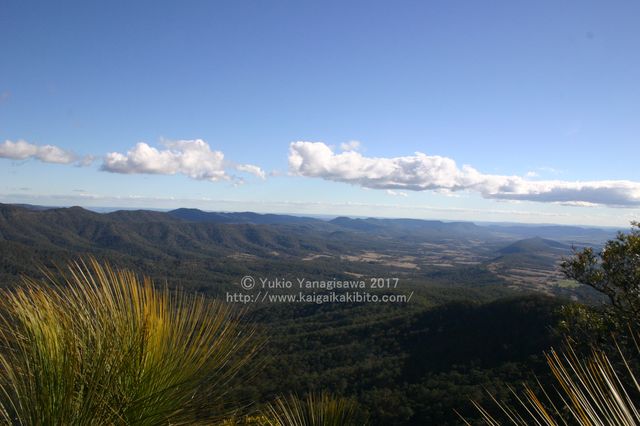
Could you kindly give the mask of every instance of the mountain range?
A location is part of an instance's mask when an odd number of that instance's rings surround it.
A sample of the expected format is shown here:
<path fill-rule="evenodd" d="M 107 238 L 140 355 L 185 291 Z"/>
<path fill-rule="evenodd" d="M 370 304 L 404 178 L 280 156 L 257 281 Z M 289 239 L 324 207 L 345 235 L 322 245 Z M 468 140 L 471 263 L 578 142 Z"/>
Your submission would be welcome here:
<path fill-rule="evenodd" d="M 211 212 L 183 208 L 165 212 L 146 210 L 121 210 L 100 214 L 80 207 L 61 208 L 0 204 L 0 273 L 10 282 L 23 273 L 33 273 L 43 264 L 59 263 L 85 255 L 101 257 L 163 276 L 176 276 L 204 287 L 212 277 L 227 283 L 244 270 L 284 270 L 290 272 L 309 271 L 321 275 L 325 272 L 332 275 L 397 273 L 419 281 L 453 274 L 475 267 L 464 281 L 483 276 L 477 269 L 488 262 L 513 269 L 522 266 L 552 270 L 560 256 L 570 254 L 571 246 L 589 244 L 597 246 L 614 235 L 611 230 L 557 226 L 505 226 L 479 225 L 469 222 L 450 222 L 430 220 L 338 217 L 330 220 L 299 216 L 242 212 Z"/>

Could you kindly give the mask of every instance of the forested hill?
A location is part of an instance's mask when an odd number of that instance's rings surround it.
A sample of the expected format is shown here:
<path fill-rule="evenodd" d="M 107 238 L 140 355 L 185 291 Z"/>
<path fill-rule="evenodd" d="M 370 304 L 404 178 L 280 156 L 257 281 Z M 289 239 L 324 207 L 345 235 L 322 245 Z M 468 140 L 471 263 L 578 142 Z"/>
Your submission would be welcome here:
<path fill-rule="evenodd" d="M 161 212 L 144 210 L 98 213 L 79 208 L 35 208 L 0 204 L 0 279 L 5 286 L 17 283 L 21 273 L 38 278 L 42 266 L 49 268 L 88 254 L 152 277 L 158 283 L 166 282 L 223 299 L 227 293 L 242 291 L 238 281 L 243 275 L 319 279 L 346 279 L 378 277 L 398 277 L 398 288 L 378 290 L 378 294 L 413 295 L 408 303 L 275 303 L 242 306 L 268 342 L 260 357 L 261 369 L 232 392 L 240 401 L 266 402 L 283 393 L 322 390 L 354 397 L 376 425 L 459 425 L 454 409 L 474 420 L 476 413 L 468 399 L 490 404 L 485 388 L 502 397 L 508 397 L 508 388 L 533 380 L 532 372 L 545 372 L 542 351 L 559 341 L 554 329 L 563 298 L 529 294 L 533 291 L 560 296 L 580 295 L 578 289 L 560 287 L 540 277 L 547 273 L 553 278 L 553 262 L 569 247 L 560 230 L 554 239 L 526 238 L 470 223 L 390 219 L 361 219 L 339 218 L 331 221 L 282 215 L 261 215 L 253 213 L 211 213 L 188 209 Z M 523 274 L 524 267 L 539 274 L 531 277 Z M 513 274 L 523 281 L 519 288 Z"/>
<path fill-rule="evenodd" d="M 534 237 L 565 242 L 575 240 L 594 242 L 603 241 L 615 235 L 616 230 L 582 227 L 554 225 L 525 225 L 519 226 L 477 225 L 471 222 L 447 222 L 435 220 L 407 219 L 355 218 L 340 217 L 327 221 L 316 218 L 277 214 L 260 214 L 252 212 L 206 212 L 198 209 L 182 208 L 164 212 L 145 210 L 121 210 L 108 213 L 98 213 L 78 207 L 62 208 L 54 208 L 41 206 L 0 204 L 0 218 L 6 226 L 20 225 L 33 229 L 30 222 L 39 221 L 46 225 L 53 224 L 58 230 L 68 225 L 81 227 L 86 223 L 106 223 L 123 225 L 142 222 L 171 224 L 184 223 L 265 225 L 305 225 L 310 229 L 336 232 L 343 231 L 357 231 L 364 233 L 393 236 L 413 236 L 417 238 L 483 238 L 492 239 L 509 238 L 515 240 Z"/>
<path fill-rule="evenodd" d="M 304 249 L 319 249 L 325 244 L 297 226 L 269 226 L 239 221 L 235 223 L 221 223 L 217 221 L 195 221 L 182 219 L 173 212 L 167 213 L 143 210 L 133 211 L 120 211 L 104 214 L 97 213 L 76 207 L 35 211 L 14 206 L 0 205 L 0 239 L 45 248 L 62 248 L 76 250 L 109 249 L 124 253 L 135 253 L 152 257 L 166 255 L 217 255 L 239 250 L 250 253 L 267 253 L 274 250 L 295 254 Z"/>
<path fill-rule="evenodd" d="M 333 392 L 355 396 L 369 413 L 374 425 L 457 425 L 461 422 L 456 412 L 463 414 L 474 424 L 479 424 L 478 413 L 469 400 L 473 399 L 488 407 L 492 404 L 488 391 L 500 398 L 510 398 L 508 386 L 518 390 L 524 381 L 536 386 L 536 378 L 544 383 L 550 379 L 542 352 L 560 343 L 559 335 L 554 332 L 561 303 L 558 299 L 538 296 L 526 296 L 481 303 L 470 301 L 456 301 L 429 308 L 416 303 L 409 306 L 389 305 L 312 305 L 276 307 L 266 306 L 254 314 L 260 324 L 268 324 L 269 341 L 266 365 L 242 391 L 245 398 L 268 400 L 282 389 L 302 394 L 309 389 L 329 389 Z"/>
<path fill-rule="evenodd" d="M 582 235 L 579 227 L 555 227 L 555 240 L 537 238 L 520 240 L 522 229 L 518 228 L 515 236 L 505 232 L 505 227 L 478 226 L 472 223 L 408 219 L 355 219 L 342 217 L 331 220 L 275 214 L 205 212 L 197 209 L 180 209 L 164 212 L 145 210 L 123 210 L 100 214 L 79 207 L 53 208 L 0 204 L 0 273 L 4 283 L 15 281 L 20 274 L 39 275 L 38 267 L 60 264 L 80 256 L 93 255 L 165 279 L 179 278 L 181 283 L 210 288 L 234 282 L 248 272 L 277 271 L 293 274 L 303 273 L 321 277 L 394 275 L 412 282 L 477 286 L 480 282 L 504 287 L 504 277 L 511 279 L 513 274 L 505 268 L 518 271 L 520 266 L 543 268 L 537 272 L 535 282 L 523 282 L 523 286 L 550 294 L 571 291 L 556 286 L 549 290 L 547 278 L 557 281 L 554 271 L 556 262 L 578 233 L 585 239 L 600 235 L 613 236 L 613 231 L 585 228 Z M 536 226 L 527 226 L 528 232 L 535 233 Z M 549 226 L 541 229 L 549 234 Z"/>
<path fill-rule="evenodd" d="M 288 215 L 270 214 L 260 214 L 252 212 L 207 212 L 197 209 L 180 208 L 167 212 L 169 216 L 187 221 L 213 223 L 233 223 L 237 224 L 241 223 L 256 224 L 321 224 L 323 221 L 313 218 Z"/>

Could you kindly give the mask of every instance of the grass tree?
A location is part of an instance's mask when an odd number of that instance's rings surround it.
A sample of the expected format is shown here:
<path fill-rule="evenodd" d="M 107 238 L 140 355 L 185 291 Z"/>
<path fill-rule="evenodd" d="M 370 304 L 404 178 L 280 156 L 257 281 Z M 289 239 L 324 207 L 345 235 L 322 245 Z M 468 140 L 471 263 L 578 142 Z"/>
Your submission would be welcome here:
<path fill-rule="evenodd" d="M 361 426 L 367 424 L 358 409 L 356 402 L 350 399 L 339 397 L 324 392 L 319 394 L 309 393 L 304 399 L 293 395 L 278 398 L 268 406 L 266 416 L 270 419 L 269 426 Z"/>
<path fill-rule="evenodd" d="M 53 279 L 43 282 L 25 278 L 22 285 L 12 291 L 4 290 L 0 296 L 0 416 L 7 424 L 28 425 L 113 425 L 193 424 L 206 407 L 223 398 L 228 389 L 228 381 L 244 367 L 255 350 L 252 332 L 233 309 L 226 305 L 198 295 L 156 287 L 150 280 L 125 270 L 116 270 L 92 260 L 71 265 L 62 280 Z"/>
<path fill-rule="evenodd" d="M 493 398 L 498 409 L 492 410 L 474 403 L 486 425 L 497 426 L 503 424 L 548 426 L 567 425 L 602 426 L 614 425 L 629 426 L 640 424 L 640 407 L 639 400 L 640 392 L 639 375 L 632 368 L 621 350 L 617 353 L 625 367 L 623 371 L 617 372 L 608 355 L 594 348 L 590 357 L 584 358 L 577 355 L 569 345 L 564 352 L 557 352 L 553 350 L 546 354 L 547 362 L 555 380 L 555 386 L 540 386 L 536 389 L 527 386 L 521 393 L 512 390 L 514 403 L 506 403 Z"/>

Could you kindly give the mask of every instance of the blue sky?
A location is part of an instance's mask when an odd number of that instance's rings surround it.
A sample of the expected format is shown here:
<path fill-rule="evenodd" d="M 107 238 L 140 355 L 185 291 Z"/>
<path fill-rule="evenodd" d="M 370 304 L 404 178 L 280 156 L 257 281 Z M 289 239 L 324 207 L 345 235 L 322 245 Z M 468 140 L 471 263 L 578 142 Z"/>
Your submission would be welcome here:
<path fill-rule="evenodd" d="M 415 217 L 463 220 L 569 223 L 623 226 L 640 217 L 640 175 L 636 155 L 640 130 L 640 35 L 638 2 L 541 1 L 291 2 L 274 1 L 132 2 L 0 1 L 0 202 L 26 202 L 39 204 L 169 208 L 184 206 L 221 210 Z"/>

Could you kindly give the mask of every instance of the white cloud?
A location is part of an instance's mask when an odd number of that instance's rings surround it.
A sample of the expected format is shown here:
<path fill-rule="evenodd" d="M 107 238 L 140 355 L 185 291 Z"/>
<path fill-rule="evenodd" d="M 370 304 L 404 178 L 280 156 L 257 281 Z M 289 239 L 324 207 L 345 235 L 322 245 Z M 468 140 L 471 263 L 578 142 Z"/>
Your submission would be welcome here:
<path fill-rule="evenodd" d="M 259 167 L 259 166 L 248 164 L 241 164 L 236 166 L 236 170 L 240 171 L 255 175 L 256 176 L 263 180 L 267 179 L 266 178 L 266 172 Z"/>
<path fill-rule="evenodd" d="M 352 140 L 347 142 L 340 145 L 340 149 L 343 151 L 359 151 L 361 147 L 361 143 L 356 140 Z"/>
<path fill-rule="evenodd" d="M 486 198 L 496 199 L 577 204 L 586 203 L 619 207 L 640 206 L 640 183 L 626 180 L 592 181 L 574 181 L 549 180 L 531 181 L 519 176 L 514 176 L 483 174 L 469 165 L 458 166 L 454 160 L 446 157 L 428 155 L 418 152 L 411 156 L 387 158 L 366 157 L 356 151 L 348 151 L 337 154 L 327 145 L 321 142 L 298 141 L 290 144 L 289 157 L 289 166 L 292 174 L 348 183 L 374 189 L 406 190 L 421 191 L 427 190 L 450 191 L 476 191 Z"/>
<path fill-rule="evenodd" d="M 180 173 L 195 179 L 209 180 L 214 181 L 228 178 L 224 170 L 224 154 L 219 151 L 212 151 L 206 142 L 199 140 L 186 140 L 164 143 L 167 149 L 159 150 L 143 142 L 138 143 L 125 154 L 113 152 L 107 154 L 102 165 L 102 170 L 116 173 L 135 174 L 141 173 L 152 174 L 175 174 Z"/>
<path fill-rule="evenodd" d="M 0 158 L 5 158 L 17 160 L 36 159 L 47 163 L 70 164 L 78 160 L 77 156 L 71 152 L 53 145 L 38 145 L 27 142 L 23 140 L 19 140 L 15 142 L 6 139 L 0 146 Z"/>
<path fill-rule="evenodd" d="M 227 180 L 232 178 L 225 170 L 231 166 L 226 162 L 222 152 L 212 150 L 206 142 L 200 139 L 193 140 L 163 141 L 164 149 L 158 149 L 143 142 L 138 143 L 125 154 L 113 152 L 107 154 L 101 167 L 102 170 L 115 173 L 134 174 L 164 174 L 169 175 L 182 174 L 194 179 L 214 181 Z M 253 174 L 263 179 L 267 176 L 264 171 L 257 166 L 246 164 L 232 166 L 237 170 Z"/>
<path fill-rule="evenodd" d="M 558 204 L 567 206 L 586 207 L 598 207 L 599 205 L 595 203 L 588 202 L 582 201 L 568 201 L 566 202 L 559 202 L 555 204 Z"/>
<path fill-rule="evenodd" d="M 77 164 L 80 166 L 85 167 L 91 165 L 96 159 L 96 157 L 92 155 L 85 155 L 85 156 L 78 160 Z"/>
<path fill-rule="evenodd" d="M 56 163 L 63 164 L 68 164 L 73 162 L 77 159 L 75 155 L 56 146 L 50 145 L 43 145 L 45 146 L 38 147 L 38 151 L 35 157 L 44 162 Z"/>
<path fill-rule="evenodd" d="M 388 195 L 395 196 L 407 197 L 408 195 L 407 193 L 402 191 L 386 190 L 386 192 Z"/>

